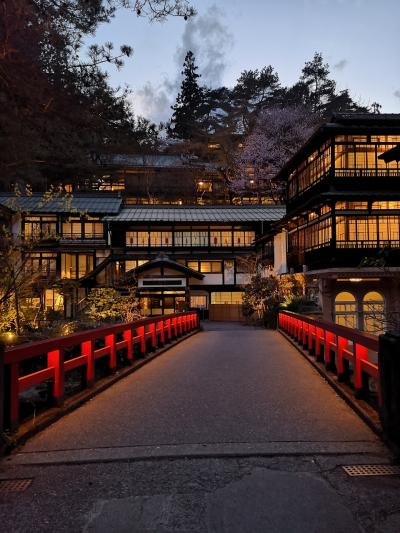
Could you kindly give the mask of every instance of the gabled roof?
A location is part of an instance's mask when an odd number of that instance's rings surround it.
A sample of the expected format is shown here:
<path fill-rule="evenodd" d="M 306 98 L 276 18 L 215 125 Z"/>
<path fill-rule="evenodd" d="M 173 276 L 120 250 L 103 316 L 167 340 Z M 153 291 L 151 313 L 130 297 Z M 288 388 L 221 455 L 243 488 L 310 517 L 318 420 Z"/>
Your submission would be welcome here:
<path fill-rule="evenodd" d="M 203 274 L 171 259 L 165 254 L 161 254 L 153 260 L 149 261 L 138 267 L 134 270 L 135 274 L 139 274 L 155 268 L 165 267 L 173 269 L 185 274 L 189 276 L 200 280 L 204 278 Z"/>
<path fill-rule="evenodd" d="M 225 223 L 266 222 L 279 220 L 284 216 L 286 211 L 285 206 L 281 205 L 254 205 L 248 206 L 239 205 L 235 206 L 139 206 L 122 208 L 118 216 L 108 217 L 106 219 L 113 222 L 181 222 L 188 223 L 192 222 L 219 223 Z"/>
<path fill-rule="evenodd" d="M 67 198 L 59 197 L 47 200 L 40 194 L 34 194 L 31 196 L 17 196 L 13 194 L 3 194 L 0 194 L 0 204 L 14 212 L 20 211 L 31 213 L 82 213 L 112 215 L 118 213 L 120 209 L 122 201 L 121 197 L 114 195 L 107 195 L 106 193 L 96 194 L 74 194 L 71 199 Z"/>

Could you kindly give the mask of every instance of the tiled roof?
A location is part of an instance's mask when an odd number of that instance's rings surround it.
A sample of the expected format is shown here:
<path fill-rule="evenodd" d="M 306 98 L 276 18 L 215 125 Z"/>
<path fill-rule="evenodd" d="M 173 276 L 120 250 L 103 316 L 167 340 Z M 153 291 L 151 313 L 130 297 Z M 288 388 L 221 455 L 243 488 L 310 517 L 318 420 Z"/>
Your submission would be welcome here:
<path fill-rule="evenodd" d="M 100 164 L 105 165 L 112 165 L 130 167 L 150 167 L 169 168 L 185 167 L 202 167 L 213 168 L 213 165 L 194 156 L 190 156 L 167 154 L 150 154 L 146 155 L 140 154 L 135 155 L 123 154 L 112 154 L 110 155 L 102 155 L 100 158 Z"/>
<path fill-rule="evenodd" d="M 262 206 L 259 205 L 255 206 L 196 206 L 192 207 L 184 206 L 139 206 L 122 208 L 118 215 L 111 217 L 107 217 L 107 220 L 122 222 L 196 222 L 219 223 L 224 222 L 228 223 L 233 222 L 257 222 L 278 221 L 284 216 L 286 211 L 284 206 L 274 206 L 276 205 Z"/>
<path fill-rule="evenodd" d="M 103 195 L 74 195 L 72 199 L 54 198 L 46 202 L 42 195 L 22 196 L 18 196 L 7 194 L 0 194 L 0 204 L 8 208 L 13 211 L 20 211 L 32 213 L 71 213 L 69 212 L 96 214 L 106 214 L 110 215 L 117 214 L 120 209 L 122 201 L 120 197 Z"/>

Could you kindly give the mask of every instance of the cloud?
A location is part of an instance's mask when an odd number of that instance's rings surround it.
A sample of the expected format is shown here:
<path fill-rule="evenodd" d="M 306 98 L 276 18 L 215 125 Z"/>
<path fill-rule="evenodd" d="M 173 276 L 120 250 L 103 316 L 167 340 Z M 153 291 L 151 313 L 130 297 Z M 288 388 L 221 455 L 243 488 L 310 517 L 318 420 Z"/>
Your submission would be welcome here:
<path fill-rule="evenodd" d="M 176 64 L 181 68 L 186 54 L 190 49 L 194 54 L 202 76 L 201 80 L 206 86 L 216 87 L 222 84 L 223 75 L 227 66 L 226 56 L 232 47 L 234 41 L 233 36 L 230 32 L 227 25 L 223 21 L 224 15 L 223 11 L 214 4 L 202 15 L 198 15 L 192 19 L 186 24 L 181 43 L 178 47 L 175 56 Z"/>
<path fill-rule="evenodd" d="M 169 78 L 165 77 L 157 87 L 148 82 L 140 89 L 135 91 L 133 98 L 134 109 L 137 115 L 141 115 L 156 123 L 168 121 L 172 112 L 170 108 L 174 103 L 181 84 L 181 71 L 186 53 L 190 50 L 194 53 L 201 77 L 199 81 L 202 85 L 213 87 L 221 86 L 224 73 L 228 64 L 226 57 L 233 45 L 234 39 L 227 26 L 223 21 L 224 15 L 223 11 L 214 4 L 202 15 L 197 15 L 186 23 L 180 44 L 177 47 L 174 58 L 177 66 L 177 76 Z"/>
<path fill-rule="evenodd" d="M 400 89 L 399 89 L 394 92 L 394 96 L 400 99 Z"/>
<path fill-rule="evenodd" d="M 172 102 L 170 94 L 166 90 L 163 84 L 156 87 L 149 82 L 147 82 L 142 88 L 134 92 L 133 99 L 135 114 L 143 116 L 151 121 L 157 123 L 168 120 L 171 115 L 171 111 L 170 107 Z"/>
<path fill-rule="evenodd" d="M 345 59 L 343 59 L 334 64 L 334 69 L 340 71 L 341 71 L 348 65 L 349 61 Z"/>

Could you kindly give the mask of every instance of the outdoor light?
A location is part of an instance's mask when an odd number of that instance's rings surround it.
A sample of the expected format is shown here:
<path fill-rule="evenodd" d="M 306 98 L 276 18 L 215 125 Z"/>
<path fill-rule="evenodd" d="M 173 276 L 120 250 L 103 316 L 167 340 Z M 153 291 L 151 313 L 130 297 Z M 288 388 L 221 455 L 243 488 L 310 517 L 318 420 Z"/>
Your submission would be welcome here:
<path fill-rule="evenodd" d="M 364 280 L 361 278 L 349 278 L 349 281 L 352 282 L 360 282 Z"/>
<path fill-rule="evenodd" d="M 254 184 L 254 180 L 252 178 L 250 181 L 250 184 Z"/>

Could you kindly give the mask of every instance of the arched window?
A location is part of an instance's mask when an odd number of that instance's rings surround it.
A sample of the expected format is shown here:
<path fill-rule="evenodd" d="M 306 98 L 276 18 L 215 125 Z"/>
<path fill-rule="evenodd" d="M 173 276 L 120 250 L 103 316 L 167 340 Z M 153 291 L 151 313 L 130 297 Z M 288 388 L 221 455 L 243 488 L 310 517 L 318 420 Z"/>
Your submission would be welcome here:
<path fill-rule="evenodd" d="M 375 291 L 371 291 L 366 293 L 363 299 L 362 305 L 363 317 L 363 330 L 377 335 L 384 332 L 385 328 L 385 304 L 383 296 L 379 293 Z"/>
<path fill-rule="evenodd" d="M 357 307 L 356 300 L 353 294 L 349 292 L 339 292 L 335 298 L 334 311 L 335 319 L 335 323 L 352 328 L 357 328 Z"/>

